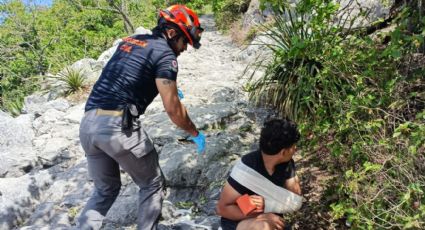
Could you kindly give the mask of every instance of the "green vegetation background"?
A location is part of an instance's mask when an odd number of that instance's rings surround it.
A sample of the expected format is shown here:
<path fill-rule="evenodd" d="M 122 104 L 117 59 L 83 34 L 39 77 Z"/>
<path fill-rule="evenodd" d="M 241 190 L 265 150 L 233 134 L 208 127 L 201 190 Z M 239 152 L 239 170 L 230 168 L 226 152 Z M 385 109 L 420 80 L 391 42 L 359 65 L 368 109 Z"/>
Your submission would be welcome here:
<path fill-rule="evenodd" d="M 272 52 L 272 57 L 258 58 L 247 70 L 247 74 L 262 69 L 267 69 L 260 79 L 254 78 L 245 86 L 254 102 L 272 107 L 283 116 L 290 117 L 298 122 L 304 137 L 301 144 L 304 156 L 312 159 L 311 163 L 334 175 L 324 190 L 322 203 L 293 217 L 298 219 L 306 218 L 306 212 L 321 213 L 330 217 L 327 221 L 329 225 L 338 228 L 350 226 L 354 229 L 425 229 L 425 113 L 424 46 L 425 4 L 424 0 L 394 1 L 388 21 L 380 20 L 368 27 L 352 29 L 353 20 L 335 20 L 341 6 L 329 0 L 303 0 L 293 9 L 279 0 L 263 0 L 261 4 L 270 6 L 276 13 L 275 20 L 265 25 L 253 27 L 246 33 L 240 27 L 241 16 L 248 8 L 250 0 L 214 0 L 176 1 L 154 0 L 139 1 L 77 0 L 55 0 L 51 7 L 38 7 L 26 5 L 17 0 L 0 2 L 0 11 L 3 19 L 0 28 L 0 108 L 16 115 L 20 112 L 24 96 L 38 90 L 47 73 L 56 74 L 70 64 L 82 58 L 96 58 L 105 50 L 111 46 L 113 41 L 132 33 L 139 25 L 149 29 L 155 25 L 158 10 L 176 2 L 185 3 L 203 13 L 214 13 L 218 28 L 236 34 L 244 34 L 247 40 L 258 34 L 268 37 L 270 42 L 262 44 Z M 75 92 L 84 83 L 78 73 L 65 71 L 66 81 Z M 385 25 L 391 30 L 379 31 L 378 25 Z"/>

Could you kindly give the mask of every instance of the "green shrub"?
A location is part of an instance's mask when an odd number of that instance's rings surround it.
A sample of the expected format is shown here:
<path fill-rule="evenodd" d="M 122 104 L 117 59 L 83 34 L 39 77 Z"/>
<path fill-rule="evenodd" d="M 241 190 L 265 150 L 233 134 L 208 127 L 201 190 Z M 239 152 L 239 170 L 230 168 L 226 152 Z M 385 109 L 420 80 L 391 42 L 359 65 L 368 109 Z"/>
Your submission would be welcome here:
<path fill-rule="evenodd" d="M 4 98 L 3 107 L 10 113 L 14 116 L 18 116 L 20 114 L 23 107 L 23 96 L 19 96 L 21 97 L 11 98 Z"/>
<path fill-rule="evenodd" d="M 169 1 L 169 3 L 167 6 L 174 4 L 183 4 L 192 9 L 196 11 L 198 15 L 201 15 L 207 13 L 211 13 L 211 1 L 205 0 L 171 0 L 173 1 Z"/>
<path fill-rule="evenodd" d="M 423 36 L 409 32 L 409 22 L 399 17 L 397 26 L 390 32 L 382 32 L 383 40 L 374 40 L 358 31 L 349 30 L 350 21 L 346 26 L 334 21 L 338 6 L 326 0 L 314 0 L 312 1 L 300 1 L 295 9 L 278 9 L 288 17 L 276 17 L 276 24 L 267 28 L 269 32 L 264 34 L 269 40 L 260 44 L 272 51 L 272 57 L 260 57 L 254 65 L 252 78 L 247 86 L 251 99 L 258 103 L 270 105 L 283 115 L 296 119 L 304 136 L 309 137 L 300 143 L 305 154 L 311 153 L 312 161 L 336 176 L 330 181 L 324 199 L 329 206 L 320 206 L 321 211 L 333 217 L 332 224 L 344 223 L 355 229 L 423 229 L 425 225 L 425 166 L 425 111 L 425 81 L 424 77 L 425 70 L 421 62 L 411 62 L 424 46 Z M 255 71 L 265 71 L 263 76 L 254 79 Z M 275 0 L 266 2 L 279 3 Z"/>
<path fill-rule="evenodd" d="M 212 9 L 214 13 L 215 17 L 216 25 L 219 29 L 225 30 L 229 29 L 232 24 L 233 23 L 239 19 L 242 15 L 248 8 L 250 1 L 251 0 L 214 0 L 212 4 Z"/>
<path fill-rule="evenodd" d="M 262 39 L 261 45 L 266 47 L 274 53 L 270 62 L 270 57 L 260 57 L 253 66 L 253 75 L 259 70 L 265 70 L 264 74 L 260 79 L 252 78 L 247 87 L 251 99 L 258 103 L 272 105 L 283 115 L 296 119 L 300 115 L 305 117 L 314 115 L 320 110 L 324 110 L 328 116 L 334 111 L 338 105 L 334 103 L 337 98 L 346 97 L 352 90 L 355 80 L 352 75 L 345 75 L 334 72 L 342 70 L 334 65 L 344 61 L 343 50 L 346 45 L 341 33 L 342 29 L 334 26 L 329 22 L 329 18 L 337 9 L 335 5 L 330 4 L 326 7 L 315 9 L 320 20 L 311 16 L 309 12 L 304 12 L 298 9 L 285 9 L 284 16 L 276 16 L 276 23 L 266 28 L 267 32 L 263 36 L 267 39 Z"/>
<path fill-rule="evenodd" d="M 20 115 L 22 109 L 25 96 L 39 89 L 39 84 L 40 76 L 33 76 L 26 78 L 20 76 L 10 71 L 4 71 L 4 75 L 0 75 L 0 107 L 10 113 L 14 116 Z"/>

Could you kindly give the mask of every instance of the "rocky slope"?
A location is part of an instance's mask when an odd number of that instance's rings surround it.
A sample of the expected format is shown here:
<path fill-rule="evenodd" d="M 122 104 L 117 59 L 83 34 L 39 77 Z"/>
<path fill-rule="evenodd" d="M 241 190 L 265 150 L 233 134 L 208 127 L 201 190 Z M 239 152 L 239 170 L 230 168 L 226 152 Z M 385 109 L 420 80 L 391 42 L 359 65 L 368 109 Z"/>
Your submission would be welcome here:
<path fill-rule="evenodd" d="M 256 147 L 259 127 L 264 119 L 270 113 L 251 107 L 242 88 L 246 80 L 241 76 L 246 65 L 247 53 L 234 46 L 228 37 L 215 30 L 212 17 L 204 16 L 201 20 L 207 29 L 203 35 L 201 50 L 190 49 L 179 57 L 179 69 L 178 84 L 185 96 L 182 101 L 187 107 L 190 115 L 195 124 L 203 130 L 207 137 L 207 152 L 202 155 L 197 155 L 195 145 L 181 140 L 185 133 L 172 124 L 164 111 L 160 98 L 156 98 L 141 119 L 147 131 L 154 141 L 157 149 L 160 153 L 160 163 L 167 179 L 168 193 L 163 210 L 163 218 L 160 223 L 160 229 L 218 229 L 218 218 L 213 211 L 221 188 L 234 161 L 243 154 Z M 49 82 L 53 87 L 46 93 L 35 94 L 26 98 L 24 114 L 14 118 L 4 113 L 0 114 L 0 229 L 72 229 L 75 224 L 75 220 L 91 193 L 92 183 L 87 175 L 86 160 L 78 139 L 79 122 L 83 115 L 84 101 L 74 102 L 58 96 L 64 90 L 63 86 L 56 82 Z M 103 229 L 133 229 L 136 213 L 137 188 L 126 173 L 122 172 L 123 185 L 119 197 L 109 212 L 104 223 Z M 71 67 L 81 70 L 91 83 L 95 80 L 114 49 L 114 46 L 96 60 L 84 59 L 76 63 Z"/>

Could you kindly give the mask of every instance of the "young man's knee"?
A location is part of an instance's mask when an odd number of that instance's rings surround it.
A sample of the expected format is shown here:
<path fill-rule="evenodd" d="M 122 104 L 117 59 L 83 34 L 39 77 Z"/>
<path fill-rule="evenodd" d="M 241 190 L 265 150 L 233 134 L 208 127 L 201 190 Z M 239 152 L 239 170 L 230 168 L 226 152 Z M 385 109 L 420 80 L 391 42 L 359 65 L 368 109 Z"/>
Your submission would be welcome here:
<path fill-rule="evenodd" d="M 255 230 L 273 230 L 273 229 L 270 223 L 264 220 L 260 220 L 262 221 L 258 221 L 254 222 L 254 226 L 253 224 Z"/>
<path fill-rule="evenodd" d="M 243 223 L 240 223 L 237 228 L 237 230 L 248 230 L 246 229 L 253 230 L 273 230 L 273 228 L 270 223 L 264 220 L 251 220 L 251 221 Z"/>

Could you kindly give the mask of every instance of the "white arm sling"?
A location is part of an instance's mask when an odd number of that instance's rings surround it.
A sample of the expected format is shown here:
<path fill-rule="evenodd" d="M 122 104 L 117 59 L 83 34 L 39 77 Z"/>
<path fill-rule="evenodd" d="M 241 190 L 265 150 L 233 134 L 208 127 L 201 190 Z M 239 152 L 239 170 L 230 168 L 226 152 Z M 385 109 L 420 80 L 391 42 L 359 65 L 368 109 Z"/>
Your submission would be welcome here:
<path fill-rule="evenodd" d="M 288 190 L 283 188 L 276 185 L 260 174 L 253 169 L 244 164 L 240 159 L 234 166 L 230 175 L 232 178 L 245 187 L 263 197 L 265 201 L 265 205 L 264 212 L 282 213 L 282 214 L 296 211 L 301 208 L 302 202 L 302 197 Z"/>

